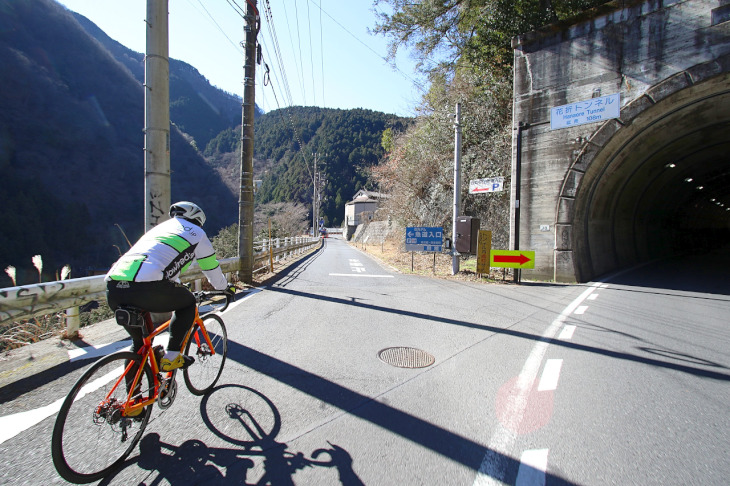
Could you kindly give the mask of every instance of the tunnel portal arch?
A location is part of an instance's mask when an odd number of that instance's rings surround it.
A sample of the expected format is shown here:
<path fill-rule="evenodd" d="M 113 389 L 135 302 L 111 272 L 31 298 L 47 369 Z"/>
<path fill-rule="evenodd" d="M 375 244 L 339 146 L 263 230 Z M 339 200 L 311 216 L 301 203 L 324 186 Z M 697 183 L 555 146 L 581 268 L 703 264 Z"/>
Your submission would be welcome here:
<path fill-rule="evenodd" d="M 511 248 L 516 249 L 514 214 L 519 211 L 519 249 L 536 251 L 536 269 L 525 273 L 528 278 L 562 281 L 588 281 L 613 271 L 674 254 L 709 250 L 730 237 L 730 13 L 730 5 L 700 0 L 633 2 L 604 8 L 591 19 L 515 38 L 514 120 Z M 550 131 L 550 108 L 613 93 L 621 94 L 620 117 L 602 122 Z M 521 194 L 517 202 L 517 183 Z"/>
<path fill-rule="evenodd" d="M 576 194 L 575 211 L 572 216 L 573 238 L 577 281 L 584 281 L 624 267 L 684 252 L 705 251 L 724 241 L 730 234 L 730 114 L 730 74 L 725 73 L 703 82 L 687 86 L 657 103 L 643 107 L 629 125 L 621 126 L 599 150 L 588 155 L 581 161 L 587 168 Z M 640 99 L 633 104 L 645 105 L 647 101 Z M 690 83 L 690 74 L 681 73 Z"/>

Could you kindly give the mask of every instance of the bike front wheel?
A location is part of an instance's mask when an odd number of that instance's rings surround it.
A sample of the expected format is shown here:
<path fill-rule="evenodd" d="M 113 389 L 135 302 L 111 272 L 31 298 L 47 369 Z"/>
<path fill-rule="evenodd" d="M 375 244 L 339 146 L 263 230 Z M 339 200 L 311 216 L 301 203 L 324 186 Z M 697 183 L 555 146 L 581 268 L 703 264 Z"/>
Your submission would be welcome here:
<path fill-rule="evenodd" d="M 195 363 L 183 370 L 184 380 L 189 390 L 196 395 L 204 395 L 211 391 L 221 376 L 227 353 L 227 332 L 223 321 L 218 315 L 209 314 L 202 317 L 203 324 L 213 346 L 213 353 L 205 338 L 204 332 L 198 324 L 194 326 L 185 349 L 185 354 L 195 358 Z"/>
<path fill-rule="evenodd" d="M 148 406 L 136 417 L 121 416 L 128 396 L 126 376 L 133 378 L 140 365 L 144 365 L 138 388 L 133 398 L 145 400 L 154 395 L 154 383 L 151 369 L 138 354 L 130 352 L 119 352 L 105 357 L 96 362 L 80 377 L 67 396 L 57 416 L 52 437 L 52 458 L 58 473 L 67 481 L 79 484 L 92 482 L 105 477 L 121 465 L 140 439 L 149 419 L 152 407 Z M 134 363 L 127 375 L 121 378 L 130 361 Z"/>

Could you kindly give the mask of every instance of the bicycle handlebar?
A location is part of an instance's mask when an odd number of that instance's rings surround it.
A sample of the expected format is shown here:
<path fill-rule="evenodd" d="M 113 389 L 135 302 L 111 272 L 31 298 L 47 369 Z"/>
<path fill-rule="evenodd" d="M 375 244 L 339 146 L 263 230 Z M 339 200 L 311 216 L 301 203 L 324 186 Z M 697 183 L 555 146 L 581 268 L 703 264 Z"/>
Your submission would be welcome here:
<path fill-rule="evenodd" d="M 221 296 L 225 296 L 225 303 L 221 305 L 213 305 L 214 311 L 222 312 L 227 309 L 227 308 L 233 300 L 233 296 L 224 291 L 216 290 L 211 291 L 205 291 L 193 292 L 194 296 L 199 307 L 203 302 L 207 301 L 212 300 L 211 297 Z"/>

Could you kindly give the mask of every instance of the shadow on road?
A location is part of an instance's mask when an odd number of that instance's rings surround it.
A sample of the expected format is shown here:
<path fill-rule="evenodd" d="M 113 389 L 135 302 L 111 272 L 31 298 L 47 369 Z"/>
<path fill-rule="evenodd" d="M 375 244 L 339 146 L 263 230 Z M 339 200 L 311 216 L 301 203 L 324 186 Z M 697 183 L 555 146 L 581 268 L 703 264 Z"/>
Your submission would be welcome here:
<path fill-rule="evenodd" d="M 295 485 L 293 477 L 297 471 L 307 468 L 324 468 L 331 471 L 331 482 L 337 481 L 344 486 L 364 486 L 353 468 L 353 459 L 345 449 L 335 444 L 314 450 L 308 458 L 304 453 L 291 451 L 285 443 L 277 442 L 276 438 L 281 428 L 281 417 L 275 405 L 263 394 L 252 388 L 240 385 L 223 385 L 202 399 L 200 410 L 205 424 L 214 434 L 235 446 L 230 448 L 210 447 L 198 439 L 188 440 L 178 446 L 165 443 L 157 432 L 143 436 L 139 446 L 139 455 L 127 461 L 124 466 L 135 464 L 140 468 L 151 472 L 154 478 L 149 484 L 188 485 L 192 483 L 211 485 Z M 114 474 L 104 479 L 100 484 L 110 484 L 125 472 L 123 467 Z"/>
<path fill-rule="evenodd" d="M 396 309 L 341 298 L 326 296 L 289 289 L 275 287 L 268 290 L 300 297 L 321 300 L 338 304 L 365 308 L 373 311 L 391 313 L 414 318 L 439 322 L 445 324 L 478 329 L 534 341 L 544 340 L 543 336 L 520 331 L 464 321 L 415 312 Z M 725 381 L 730 381 L 730 374 L 664 361 L 638 355 L 604 349 L 592 346 L 582 345 L 571 342 L 558 340 L 551 340 L 551 345 L 604 355 L 610 357 L 678 371 L 701 377 Z M 688 362 L 690 357 L 694 363 L 701 363 L 705 361 L 700 358 L 684 355 L 681 361 Z M 705 362 L 716 368 L 729 369 L 716 363 Z M 671 351 L 667 350 L 666 357 Z M 653 352 L 656 356 L 661 353 Z"/>

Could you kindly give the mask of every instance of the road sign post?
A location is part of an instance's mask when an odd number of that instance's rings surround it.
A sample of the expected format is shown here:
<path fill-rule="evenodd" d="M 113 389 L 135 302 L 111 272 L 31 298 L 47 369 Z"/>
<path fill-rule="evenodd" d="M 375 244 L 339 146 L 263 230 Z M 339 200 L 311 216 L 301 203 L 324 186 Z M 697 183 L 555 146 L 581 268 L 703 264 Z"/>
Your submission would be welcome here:
<path fill-rule="evenodd" d="M 479 274 L 489 274 L 490 270 L 490 257 L 492 238 L 492 231 L 481 230 L 478 232 L 477 255 L 477 261 L 476 272 Z"/>

